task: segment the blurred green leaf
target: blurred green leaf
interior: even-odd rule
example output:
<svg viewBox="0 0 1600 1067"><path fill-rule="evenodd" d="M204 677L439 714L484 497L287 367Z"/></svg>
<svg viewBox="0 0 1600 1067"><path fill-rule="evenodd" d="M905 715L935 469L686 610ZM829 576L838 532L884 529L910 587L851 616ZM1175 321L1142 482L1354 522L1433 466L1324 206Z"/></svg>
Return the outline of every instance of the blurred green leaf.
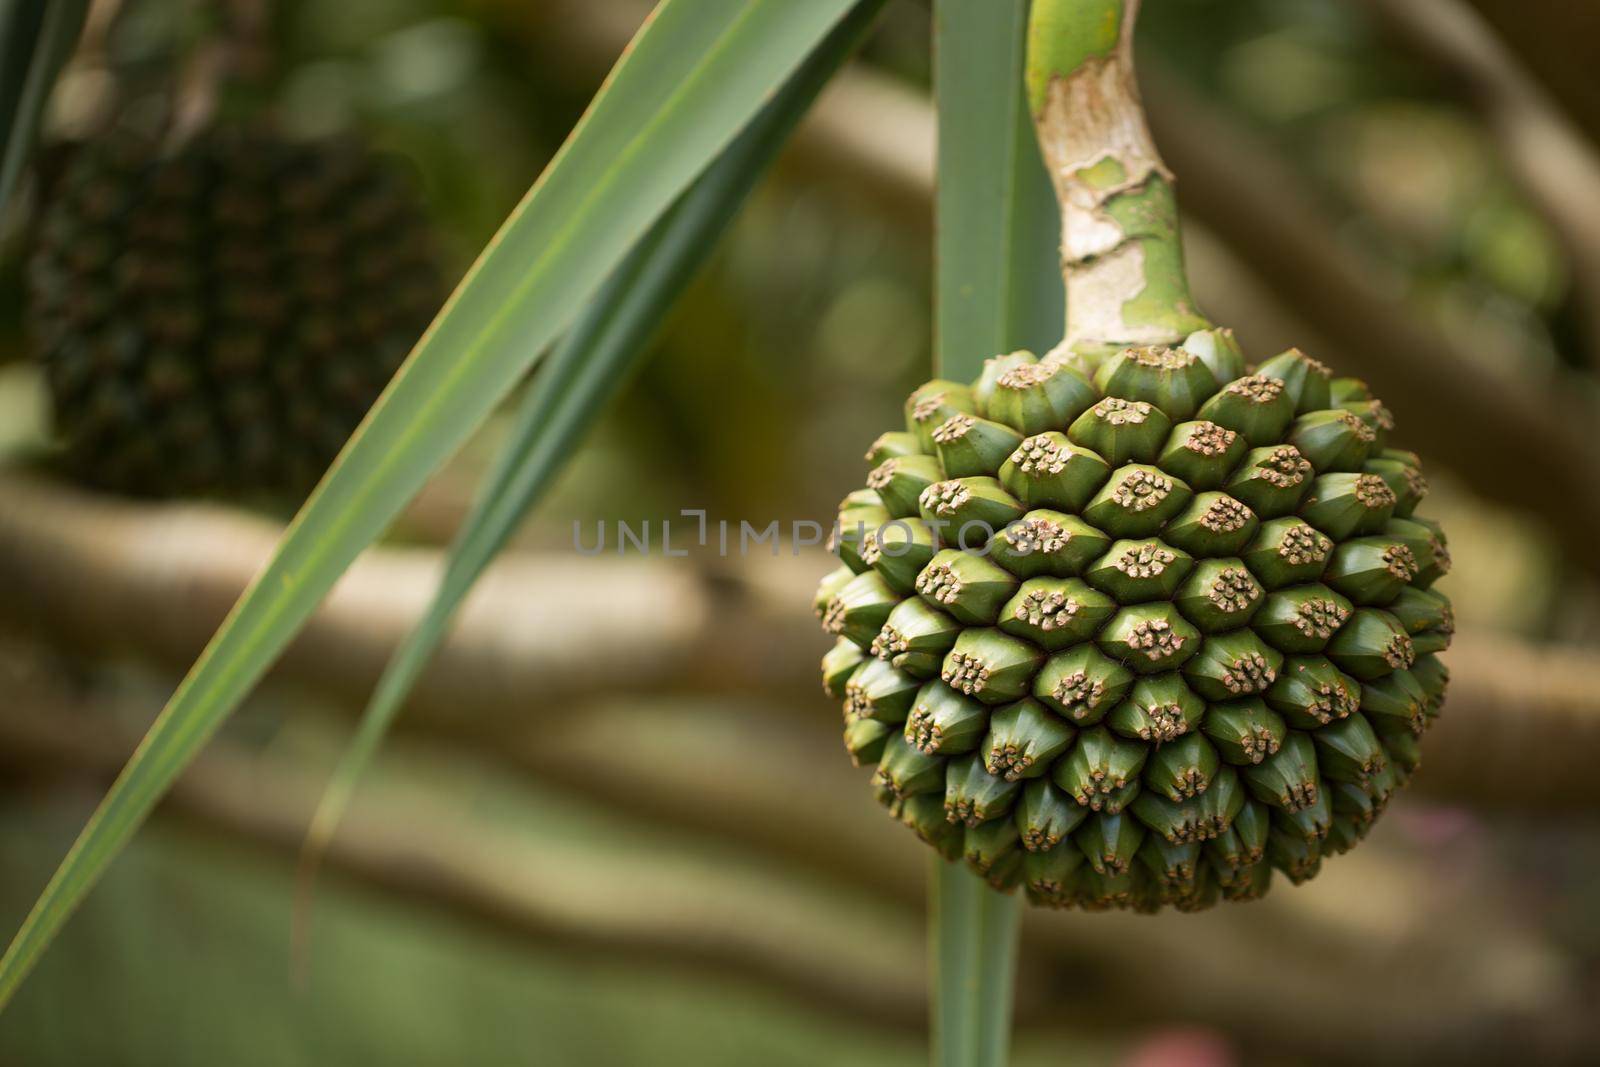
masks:
<svg viewBox="0 0 1600 1067"><path fill-rule="evenodd" d="M817 48L783 88L634 249L540 371L518 413L512 432L456 537L439 587L425 614L391 658L315 813L302 857L298 932L314 874L361 777L468 593L625 380L670 309L713 252L720 237L823 86L861 42L886 0L863 0Z"/></svg>
<svg viewBox="0 0 1600 1067"><path fill-rule="evenodd" d="M88 6L87 0L8 0L0 11L0 212L5 208L30 151L44 108L60 71L81 32Z"/></svg>
<svg viewBox="0 0 1600 1067"><path fill-rule="evenodd" d="M479 258L287 531L273 559L242 597L99 805L0 961L0 1007L8 1000L70 914L192 757L251 689L357 555L380 535L435 468L463 442L574 316L644 233L753 116L854 3L846 0L665 0L637 35L561 151Z"/></svg>

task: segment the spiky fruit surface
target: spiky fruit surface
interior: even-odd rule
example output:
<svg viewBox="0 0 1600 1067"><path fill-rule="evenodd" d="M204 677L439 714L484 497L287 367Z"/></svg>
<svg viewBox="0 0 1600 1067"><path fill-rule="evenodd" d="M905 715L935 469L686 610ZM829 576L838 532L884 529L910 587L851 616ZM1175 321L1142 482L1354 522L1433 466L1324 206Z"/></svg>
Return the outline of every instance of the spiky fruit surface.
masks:
<svg viewBox="0 0 1600 1067"><path fill-rule="evenodd" d="M197 137L171 153L132 137L111 137L75 148L49 192L29 266L29 322L52 395L55 425L73 475L97 486L146 496L204 492L302 492L320 476L437 310L443 295L434 242L414 184L402 167L348 139L294 142L266 130L222 128Z"/></svg>
<svg viewBox="0 0 1600 1067"><path fill-rule="evenodd" d="M1278 871L1296 883L1315 875L1324 856L1353 847L1417 765L1418 739L1441 708L1447 672L1437 659L1453 631L1449 601L1429 587L1449 566L1439 527L1413 514L1426 489L1415 454L1387 448L1388 412L1363 386L1292 350L1249 370L1227 330L1206 330L1177 347L1129 348L1100 363L1016 353L991 360L977 383L929 382L907 400L907 431L885 434L871 449L868 486L845 499L834 543L844 564L822 582L816 609L837 644L823 661L825 688L844 702L846 746L858 764L876 764L874 790L888 810L949 859L962 858L998 888L1023 886L1034 903L1083 908L1190 909L1261 896Z"/></svg>

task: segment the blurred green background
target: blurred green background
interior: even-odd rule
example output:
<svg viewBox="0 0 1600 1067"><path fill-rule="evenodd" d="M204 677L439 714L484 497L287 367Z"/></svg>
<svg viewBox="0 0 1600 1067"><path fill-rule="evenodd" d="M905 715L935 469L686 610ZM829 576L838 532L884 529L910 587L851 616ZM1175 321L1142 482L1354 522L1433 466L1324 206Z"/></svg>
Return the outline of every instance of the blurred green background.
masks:
<svg viewBox="0 0 1600 1067"><path fill-rule="evenodd" d="M861 452L928 372L932 161L928 5L901 0L756 195L631 382L468 609L336 842L305 943L290 942L295 854L311 807L389 647L421 607L438 558L504 428L492 424L439 476L119 861L0 1022L0 1061L20 1064L921 1063L924 1047L923 847L881 815L838 746L836 712L815 684L815 660L828 645L804 609L823 555L575 558L573 522L664 521L691 507L732 523L830 519L838 497L864 474ZM1197 298L1260 359L1291 344L1369 381L1400 416L1399 444L1422 451L1458 565L1442 586L1457 605L1456 683L1421 776L1364 848L1259 904L1171 918L1030 913L1018 989L1018 1063L1571 1063L1600 1061L1600 852L1591 769L1600 739L1597 485L1584 500L1547 488L1548 470L1591 462L1592 450L1600 340L1600 171L1589 171L1600 126L1600 23L1580 5L1492 0L1424 6L1438 21L1396 19L1387 0L1169 0L1145 5L1141 57L1157 139L1177 173ZM0 921L17 924L102 790L269 547L288 508L146 504L81 493L50 475L44 394L21 327L19 264L35 202L25 195L5 224L0 363ZM634 0L286 0L272 5L273 109L304 135L354 128L413 162L459 274L554 152L647 8ZM68 69L52 109L53 136L77 136L103 109L158 98L208 25L205 3L128 0L96 6L98 35ZM1472 413L1440 409L1439 362L1481 401ZM1494 46L1465 66L1447 31L1462 15ZM1532 113L1554 117L1566 139L1520 138Z"/></svg>

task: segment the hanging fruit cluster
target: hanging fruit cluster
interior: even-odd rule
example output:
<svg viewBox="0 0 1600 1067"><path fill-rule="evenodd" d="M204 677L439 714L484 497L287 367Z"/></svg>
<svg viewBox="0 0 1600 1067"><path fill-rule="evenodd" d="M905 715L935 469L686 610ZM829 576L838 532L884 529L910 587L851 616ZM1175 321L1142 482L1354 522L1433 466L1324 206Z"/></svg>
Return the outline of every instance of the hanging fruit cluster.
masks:
<svg viewBox="0 0 1600 1067"><path fill-rule="evenodd" d="M1442 703L1448 673L1438 659L1453 632L1449 600L1430 588L1450 563L1439 526L1413 514L1427 487L1414 454L1385 447L1390 415L1357 379L1341 379L1296 350L1249 369L1228 330L1203 330L1177 346L1128 347L1096 367L1075 356L1038 359L1025 351L989 360L978 382L929 381L908 399L906 431L886 433L870 449L868 485L843 500L834 545L844 565L822 581L815 608L837 645L823 658L824 687L844 704L846 748L860 764L876 764L873 788L890 812L951 860L960 857L998 888L1024 886L1031 901L1056 906L1196 909L1261 896L1278 870L1296 884L1317 874L1323 856L1352 848L1419 763L1419 740Z"/></svg>
<svg viewBox="0 0 1600 1067"><path fill-rule="evenodd" d="M49 191L29 267L29 319L52 396L55 426L71 473L92 485L135 494L303 492L320 476L442 303L443 290L432 231L410 176L393 161L346 139L293 142L267 129L222 127L164 153L151 141L114 136L78 147Z"/></svg>

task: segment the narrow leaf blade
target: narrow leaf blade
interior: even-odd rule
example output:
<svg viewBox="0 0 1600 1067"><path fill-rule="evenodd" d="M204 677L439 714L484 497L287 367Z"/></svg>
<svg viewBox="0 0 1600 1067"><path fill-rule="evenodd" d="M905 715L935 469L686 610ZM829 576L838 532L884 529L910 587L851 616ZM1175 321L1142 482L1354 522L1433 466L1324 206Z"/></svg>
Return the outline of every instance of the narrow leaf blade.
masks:
<svg viewBox="0 0 1600 1067"><path fill-rule="evenodd" d="M1062 334L1064 299L1056 267L1057 225L1055 207L1027 109L1023 81L1028 0L936 0L935 85L938 106L939 144L936 220L935 372L958 381L975 378L988 358L1023 346L1042 352L1053 346ZM930 876L930 981L933 1062L941 1067L1003 1067L1008 1058L1021 900L996 892L964 866L934 856Z"/></svg>
<svg viewBox="0 0 1600 1067"><path fill-rule="evenodd" d="M935 70L939 125L936 203L935 361L942 375L963 380L977 376L985 359L1024 346L1042 354L1062 338L1065 300L1058 270L1059 225L1054 198L1039 150L1025 96L1016 88L1024 65L1027 0L939 0L936 10Z"/></svg>
<svg viewBox="0 0 1600 1067"><path fill-rule="evenodd" d="M391 658L316 811L302 855L296 940L301 942L311 879L361 777L433 653L444 639L456 610L636 364L668 311L709 258L717 242L821 88L857 46L887 0L864 0L823 42L783 88L628 257L541 370L518 413L513 429L453 544L440 585L423 616Z"/></svg>
<svg viewBox="0 0 1600 1067"><path fill-rule="evenodd" d="M31 149L44 109L59 73L81 33L87 12L88 0L14 0L0 16L0 211L4 211Z"/></svg>

